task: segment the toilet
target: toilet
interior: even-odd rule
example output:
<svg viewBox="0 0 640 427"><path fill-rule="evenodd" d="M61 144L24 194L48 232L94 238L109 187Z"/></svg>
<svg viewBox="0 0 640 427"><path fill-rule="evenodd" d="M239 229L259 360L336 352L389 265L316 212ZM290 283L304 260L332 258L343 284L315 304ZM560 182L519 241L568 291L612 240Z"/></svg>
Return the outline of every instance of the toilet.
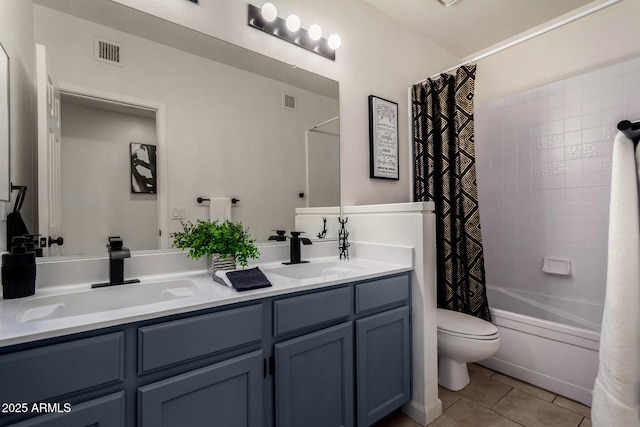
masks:
<svg viewBox="0 0 640 427"><path fill-rule="evenodd" d="M437 308L438 368L438 381L441 386L453 391L458 391L465 387L470 381L467 367L467 363L477 362L491 357L499 350L500 339L497 327L491 323L473 316L449 310Z"/></svg>

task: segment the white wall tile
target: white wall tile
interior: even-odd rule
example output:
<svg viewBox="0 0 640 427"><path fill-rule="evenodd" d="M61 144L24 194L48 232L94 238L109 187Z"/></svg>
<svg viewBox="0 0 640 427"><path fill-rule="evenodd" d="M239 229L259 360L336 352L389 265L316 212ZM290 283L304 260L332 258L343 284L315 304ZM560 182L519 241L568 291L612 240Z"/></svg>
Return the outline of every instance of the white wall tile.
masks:
<svg viewBox="0 0 640 427"><path fill-rule="evenodd" d="M563 81L557 81L547 85L547 91L548 95L556 94L564 92L565 88L565 82ZM638 69L640 70L640 66Z"/></svg>
<svg viewBox="0 0 640 427"><path fill-rule="evenodd" d="M564 133L565 127L565 121L563 120L558 120L556 121L550 121L548 124L548 135L550 135Z"/></svg>
<svg viewBox="0 0 640 427"><path fill-rule="evenodd" d="M582 75L582 82L583 86L586 86L591 84L597 82L601 81L602 77L602 71L603 70L599 69L583 74Z"/></svg>
<svg viewBox="0 0 640 427"><path fill-rule="evenodd" d="M480 190L486 254L487 276L492 282L556 296L588 298L604 295L612 141L617 133L616 124L623 119L640 120L640 58L572 77L503 98L495 105L487 103L484 108L492 114L477 114L476 127L493 127L494 131L478 132L477 137L495 135L500 142L497 147L478 142L477 149L486 151L480 156L490 160L480 174L491 178L478 181L489 188ZM543 256L566 256L573 260L576 274L567 278L559 278L541 273L541 264Z"/></svg>
<svg viewBox="0 0 640 427"><path fill-rule="evenodd" d="M598 82L599 83L595 83L583 86L582 91L582 101L591 100L597 98L601 98L603 92L602 87L602 83ZM584 85L584 80L583 83Z"/></svg>
<svg viewBox="0 0 640 427"><path fill-rule="evenodd" d="M565 116L565 106L560 106L556 107L550 108L548 110L547 117L548 121L564 120Z"/></svg>
<svg viewBox="0 0 640 427"><path fill-rule="evenodd" d="M605 92L602 97L601 106L602 110L607 110L624 106L624 92L611 93L613 92Z"/></svg>
<svg viewBox="0 0 640 427"><path fill-rule="evenodd" d="M576 131L582 129L582 117L578 116L579 117L574 117L566 119L565 120L565 131L567 132Z"/></svg>
<svg viewBox="0 0 640 427"><path fill-rule="evenodd" d="M582 102L575 102L577 103L568 104L564 106L565 119L566 118L568 118L580 116L583 114L583 106Z"/></svg>
<svg viewBox="0 0 640 427"><path fill-rule="evenodd" d="M580 102L583 100L583 89L581 88L576 88L578 89L574 89L566 91L564 95L564 103L567 104L571 104L575 103Z"/></svg>
<svg viewBox="0 0 640 427"><path fill-rule="evenodd" d="M583 156L584 158L600 156L602 155L602 143L600 142L597 142L593 143L583 144Z"/></svg>
<svg viewBox="0 0 640 427"><path fill-rule="evenodd" d="M598 142L602 140L602 129L603 128L600 127L596 128L592 128L583 130L583 134L582 143L586 144L596 142Z"/></svg>
<svg viewBox="0 0 640 427"><path fill-rule="evenodd" d="M564 90L570 90L582 87L582 76L576 76L574 77L568 78L564 80Z"/></svg>
<svg viewBox="0 0 640 427"><path fill-rule="evenodd" d="M583 172L583 160L581 159L575 159L573 160L566 160L565 163L565 172L568 174L574 174Z"/></svg>
<svg viewBox="0 0 640 427"><path fill-rule="evenodd" d="M566 146L571 145L582 144L583 142L583 134L582 129L578 131L566 132L565 135L565 144Z"/></svg>
<svg viewBox="0 0 640 427"><path fill-rule="evenodd" d="M597 113L585 114L583 115L582 120L582 125L583 129L599 127L603 126L602 125L602 117L601 112L595 112Z"/></svg>
<svg viewBox="0 0 640 427"><path fill-rule="evenodd" d="M584 158L583 161L583 171L586 172L602 171L602 157L592 157L590 158Z"/></svg>
<svg viewBox="0 0 640 427"><path fill-rule="evenodd" d="M583 114L589 114L599 112L603 111L602 110L602 101L600 97L597 98L588 100L583 100L582 105ZM614 107L610 107L608 108L612 108Z"/></svg>

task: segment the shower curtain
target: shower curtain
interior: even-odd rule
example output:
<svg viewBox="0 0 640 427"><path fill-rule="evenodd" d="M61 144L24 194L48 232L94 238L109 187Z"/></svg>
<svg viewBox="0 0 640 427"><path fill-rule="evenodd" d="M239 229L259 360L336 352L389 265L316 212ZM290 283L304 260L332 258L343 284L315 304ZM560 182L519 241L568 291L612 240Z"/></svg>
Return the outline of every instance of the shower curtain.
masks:
<svg viewBox="0 0 640 427"><path fill-rule="evenodd" d="M613 426L640 427L640 212L638 192L639 184L640 149L634 149L634 143L619 132L614 142L610 206L607 276L606 292L599 353L599 368L593 391L592 424L598 427Z"/></svg>
<svg viewBox="0 0 640 427"><path fill-rule="evenodd" d="M486 286L476 178L473 119L473 100L476 65L469 65L458 68L455 76L444 74L412 87L412 99L413 141L415 160L414 177L415 201L434 200L436 208L437 280L438 307L473 315L486 320L491 320L486 295Z"/></svg>

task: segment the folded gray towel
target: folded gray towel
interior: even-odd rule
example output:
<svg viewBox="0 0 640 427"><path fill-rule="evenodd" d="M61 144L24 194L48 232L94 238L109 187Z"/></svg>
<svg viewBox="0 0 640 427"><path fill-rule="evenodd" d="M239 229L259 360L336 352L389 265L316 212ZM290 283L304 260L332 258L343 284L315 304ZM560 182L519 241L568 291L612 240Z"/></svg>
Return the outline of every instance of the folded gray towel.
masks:
<svg viewBox="0 0 640 427"><path fill-rule="evenodd" d="M257 267L249 269L228 272L226 275L233 286L238 292L273 286L261 270Z"/></svg>

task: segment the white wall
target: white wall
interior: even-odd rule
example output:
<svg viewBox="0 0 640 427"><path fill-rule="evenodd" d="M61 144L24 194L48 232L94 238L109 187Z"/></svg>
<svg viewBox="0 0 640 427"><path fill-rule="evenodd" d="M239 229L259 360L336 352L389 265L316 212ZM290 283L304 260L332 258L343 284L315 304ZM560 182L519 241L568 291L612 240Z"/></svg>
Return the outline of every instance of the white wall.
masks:
<svg viewBox="0 0 640 427"><path fill-rule="evenodd" d="M62 187L62 222L61 235L66 239L59 255L105 255L107 236L121 236L129 250L158 249L158 211L156 194L131 194L130 142L156 145L156 119L106 110L90 106L62 101L63 124L62 129L61 183Z"/></svg>
<svg viewBox="0 0 640 427"><path fill-rule="evenodd" d="M324 0L279 0L275 3L282 18L293 12L300 17L304 29L316 21L326 34L338 33L342 39L342 45L337 52L335 63L247 26L247 2L235 0L219 0L215 2L202 2L198 5L188 2L160 2L152 0L115 0L121 3L186 26L221 39L338 81L340 85L341 184L343 205L402 202L410 200L410 170L407 128L407 86L459 62L459 58L430 41L411 32L364 1ZM373 94L399 103L400 161L400 181L369 179L368 118L367 96Z"/></svg>
<svg viewBox="0 0 640 427"><path fill-rule="evenodd" d="M22 210L23 218L30 231L34 231L37 222L35 218L36 200L35 152L35 132L34 128L35 94L34 78L35 74L35 57L33 43L33 27L32 4L30 0L2 0L0 4L0 41L10 58L10 131L11 181L16 185L25 185L29 187ZM6 249L6 224L4 220L3 209L5 213L9 212L17 195L17 191L12 193L12 201L10 205L0 201L0 216L0 252Z"/></svg>
<svg viewBox="0 0 640 427"><path fill-rule="evenodd" d="M640 55L635 18L640 12L640 1L626 1L483 60L479 61L476 85L476 149L478 165L478 181L488 283L549 295L598 302L603 301L606 279L608 211L612 143L618 120L640 120L640 60L628 58ZM541 271L543 256L567 258L572 260L573 273L568 278L545 274Z"/></svg>
<svg viewBox="0 0 640 427"><path fill-rule="evenodd" d="M272 228L293 229L295 208L305 206L306 201L298 197L298 193L306 191L305 164L305 130L339 114L336 100L197 56L189 54L37 5L34 8L36 41L46 45L53 70L59 80L128 95L165 104L167 109L168 171L168 207L185 206L187 219L208 218L208 207L196 203L196 197L237 197L241 202L232 209L232 219L243 222L258 241L266 241ZM93 44L94 34L123 44L126 56L123 68L93 60ZM283 91L297 96L297 111L283 109L281 105ZM179 221L170 221L169 233L181 229Z"/></svg>

